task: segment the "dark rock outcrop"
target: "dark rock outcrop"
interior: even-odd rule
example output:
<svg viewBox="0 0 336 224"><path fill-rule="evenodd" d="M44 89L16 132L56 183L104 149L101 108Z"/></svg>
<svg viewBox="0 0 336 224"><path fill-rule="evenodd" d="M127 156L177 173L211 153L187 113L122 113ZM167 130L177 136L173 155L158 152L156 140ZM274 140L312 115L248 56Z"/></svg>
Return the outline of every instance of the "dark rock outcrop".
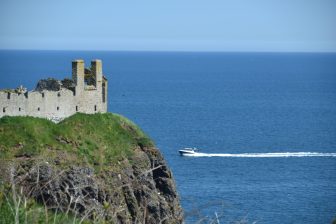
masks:
<svg viewBox="0 0 336 224"><path fill-rule="evenodd" d="M50 91L59 91L61 89L62 83L60 81L53 78L49 78L47 79L43 79L39 80L35 89L37 91L49 90Z"/></svg>
<svg viewBox="0 0 336 224"><path fill-rule="evenodd" d="M104 220L110 223L147 223L151 224L162 223L182 223L182 212L171 171L169 169L160 152L154 148L139 147L135 148L135 153L131 159L120 161L115 164L108 164L99 172L91 167L85 167L75 166L70 164L66 166L59 166L59 160L50 160L38 158L17 158L10 163L9 162L7 175L2 175L2 178L12 176L16 186L23 188L24 195L32 198L52 209L65 212L70 211L74 214L94 220Z"/></svg>
<svg viewBox="0 0 336 224"><path fill-rule="evenodd" d="M72 90L74 90L76 86L76 85L72 79L66 79L68 78L64 79L61 81L62 85L62 87Z"/></svg>
<svg viewBox="0 0 336 224"><path fill-rule="evenodd" d="M35 89L37 91L41 91L45 90L52 91L60 91L62 87L63 88L70 89L68 90L74 91L76 86L73 80L71 79L64 79L61 81L57 80L53 78L49 78L47 79L43 79L39 80Z"/></svg>

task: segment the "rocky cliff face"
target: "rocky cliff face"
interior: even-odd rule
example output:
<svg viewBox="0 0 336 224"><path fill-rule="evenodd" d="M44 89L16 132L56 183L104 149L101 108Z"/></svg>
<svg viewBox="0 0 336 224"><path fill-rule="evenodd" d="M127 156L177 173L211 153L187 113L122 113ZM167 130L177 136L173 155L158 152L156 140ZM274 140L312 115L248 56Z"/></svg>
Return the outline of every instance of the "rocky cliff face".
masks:
<svg viewBox="0 0 336 224"><path fill-rule="evenodd" d="M23 195L34 199L48 208L60 212L69 212L81 218L96 221L104 221L111 223L182 223L182 211L172 174L160 152L154 146L146 145L140 142L132 148L132 153L126 157L118 157L118 161L105 159L102 164L96 161L92 163L75 161L81 158L62 150L48 146L42 150L49 151L46 155L23 153L22 149L26 144L21 142L13 146L19 148L19 152L12 158L2 162L0 178L20 189ZM68 146L75 147L82 144L67 138L57 136L55 141ZM6 151L5 146L3 150L0 142L0 150ZM126 130L130 131L131 126L127 126ZM7 128L2 126L2 130Z"/></svg>
<svg viewBox="0 0 336 224"><path fill-rule="evenodd" d="M81 217L87 217L94 220L105 220L114 223L182 223L182 212L172 175L159 151L154 148L142 148L138 147L134 156L131 160L124 160L116 164L105 167L103 170L96 174L93 168L82 166L58 166L60 157L53 161L40 158L35 158L19 157L7 165L7 177L13 175L16 187L22 188L25 196L34 199L50 208L56 208L60 211L65 212L69 210L73 213Z"/></svg>

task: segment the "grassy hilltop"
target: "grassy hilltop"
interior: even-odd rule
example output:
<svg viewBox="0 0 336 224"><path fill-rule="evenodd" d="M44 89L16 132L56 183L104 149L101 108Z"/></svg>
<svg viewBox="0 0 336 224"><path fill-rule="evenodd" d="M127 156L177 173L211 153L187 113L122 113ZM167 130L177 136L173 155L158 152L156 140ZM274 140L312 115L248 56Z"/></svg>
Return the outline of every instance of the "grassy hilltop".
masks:
<svg viewBox="0 0 336 224"><path fill-rule="evenodd" d="M133 152L132 148L136 146L146 147L150 147L154 146L153 142L133 123L120 115L110 113L89 115L78 113L57 124L44 119L29 117L3 117L0 121L0 157L8 159L22 156L29 157L39 155L48 158L54 158L61 152L62 156L66 156L65 160L71 160L71 156L78 162L86 162L93 165L101 165L113 162L130 157Z"/></svg>
<svg viewBox="0 0 336 224"><path fill-rule="evenodd" d="M0 219L7 223L55 223L87 223L182 223L182 212L172 175L161 154L155 147L151 139L133 123L120 115L110 113L89 115L78 113L57 124L45 119L29 117L4 117L0 119Z"/></svg>

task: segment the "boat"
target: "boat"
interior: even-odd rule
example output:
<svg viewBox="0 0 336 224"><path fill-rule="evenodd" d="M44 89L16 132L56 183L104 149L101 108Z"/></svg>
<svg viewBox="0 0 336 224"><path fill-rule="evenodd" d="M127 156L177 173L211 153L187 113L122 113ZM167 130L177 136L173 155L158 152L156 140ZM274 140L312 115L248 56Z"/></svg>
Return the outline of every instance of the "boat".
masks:
<svg viewBox="0 0 336 224"><path fill-rule="evenodd" d="M183 156L190 156L198 152L195 152L199 149L195 148L184 148L180 150L179 151L180 155Z"/></svg>

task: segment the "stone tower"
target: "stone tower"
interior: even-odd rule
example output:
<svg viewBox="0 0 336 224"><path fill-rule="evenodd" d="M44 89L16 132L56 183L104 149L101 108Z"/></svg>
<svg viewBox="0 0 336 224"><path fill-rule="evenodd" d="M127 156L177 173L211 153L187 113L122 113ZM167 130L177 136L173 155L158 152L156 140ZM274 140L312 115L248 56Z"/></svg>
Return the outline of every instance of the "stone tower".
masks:
<svg viewBox="0 0 336 224"><path fill-rule="evenodd" d="M72 61L72 78L74 82L76 87L75 89L75 93L81 93L84 89L84 78L85 80L84 73L84 61L80 59L78 60L76 60Z"/></svg>

